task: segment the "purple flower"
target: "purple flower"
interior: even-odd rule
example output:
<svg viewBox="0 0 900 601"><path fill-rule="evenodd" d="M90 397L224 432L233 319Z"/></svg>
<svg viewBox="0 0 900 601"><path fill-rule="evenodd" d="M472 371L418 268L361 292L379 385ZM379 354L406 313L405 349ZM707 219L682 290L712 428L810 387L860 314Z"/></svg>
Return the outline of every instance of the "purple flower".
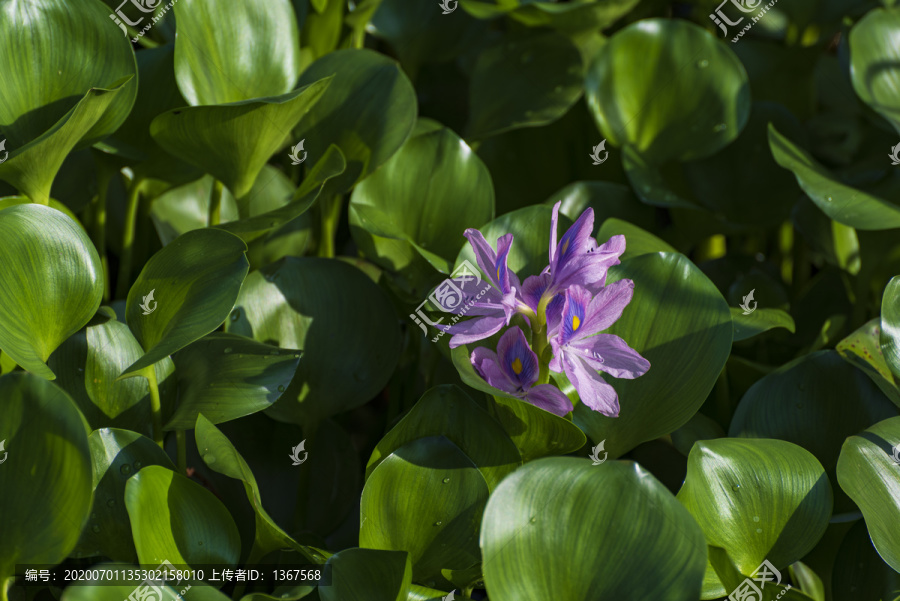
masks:
<svg viewBox="0 0 900 601"><path fill-rule="evenodd" d="M554 356L549 365L553 372L564 372L578 392L582 402L593 410L615 418L619 413L619 402L615 389L604 381L596 370L604 371L614 377L632 379L643 375L650 367L650 363L618 336L600 333L617 321L632 297L634 284L631 280L623 279L602 288L592 300L590 291L579 285L574 285L567 289L557 331L551 341Z"/></svg>
<svg viewBox="0 0 900 601"><path fill-rule="evenodd" d="M475 348L471 356L471 361L476 370L489 385L557 415L562 417L573 409L573 405L565 395L553 385L545 384L534 386L539 376L539 367L537 355L531 350L521 329L513 326L503 334L499 340L496 353L484 347Z"/></svg>
<svg viewBox="0 0 900 601"><path fill-rule="evenodd" d="M464 232L475 253L477 263L493 287L481 298L472 303L472 309L466 313L476 317L448 327L446 331L454 335L448 345L453 348L490 337L509 324L512 317L516 312L534 313L520 297L521 285L518 276L508 268L507 261L513 238L513 234L505 234L498 239L496 252L489 245L481 232L470 227Z"/></svg>

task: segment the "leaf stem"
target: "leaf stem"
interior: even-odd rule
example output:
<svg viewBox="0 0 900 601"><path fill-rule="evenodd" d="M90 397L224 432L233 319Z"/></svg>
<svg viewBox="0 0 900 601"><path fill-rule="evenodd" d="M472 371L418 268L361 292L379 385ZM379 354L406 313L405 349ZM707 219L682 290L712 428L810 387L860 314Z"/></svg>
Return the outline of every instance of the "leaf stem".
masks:
<svg viewBox="0 0 900 601"><path fill-rule="evenodd" d="M0 581L0 601L9 601L8 591L14 581L14 578L9 578L3 581Z"/></svg>
<svg viewBox="0 0 900 601"><path fill-rule="evenodd" d="M162 421L161 401L159 393L157 377L156 376L155 365L151 365L141 370L141 374L148 380L151 398L152 426L153 440L163 448L164 437Z"/></svg>
<svg viewBox="0 0 900 601"><path fill-rule="evenodd" d="M106 233L108 189L115 171L106 167L101 161L98 165L98 193L94 210L92 227L94 234L94 240L102 265L104 280L103 302L110 302L110 284L108 260L106 249Z"/></svg>
<svg viewBox="0 0 900 601"><path fill-rule="evenodd" d="M142 185L142 180L132 179L127 191L127 204L123 236L122 253L120 258L119 271L117 282L115 298L119 299L126 298L130 285L130 278L134 247L136 225Z"/></svg>
<svg viewBox="0 0 900 601"><path fill-rule="evenodd" d="M221 220L221 206L223 195L223 185L221 181L215 179L211 192L209 207L208 225L211 227L219 224Z"/></svg>
<svg viewBox="0 0 900 601"><path fill-rule="evenodd" d="M543 295L539 302L534 320L535 326L532 330L532 343L533 349L538 358L539 368L539 376L536 385L547 384L550 378L549 369L549 360L544 361L544 355L549 343L547 337L546 308L553 297Z"/></svg>
<svg viewBox="0 0 900 601"><path fill-rule="evenodd" d="M178 473L185 475L187 471L186 454L187 450L186 437L186 431L180 429L176 431L177 453L177 465Z"/></svg>
<svg viewBox="0 0 900 601"><path fill-rule="evenodd" d="M335 236L341 212L342 199L340 195L322 198L319 205L320 213L320 237L318 251L318 257L333 258L335 255Z"/></svg>

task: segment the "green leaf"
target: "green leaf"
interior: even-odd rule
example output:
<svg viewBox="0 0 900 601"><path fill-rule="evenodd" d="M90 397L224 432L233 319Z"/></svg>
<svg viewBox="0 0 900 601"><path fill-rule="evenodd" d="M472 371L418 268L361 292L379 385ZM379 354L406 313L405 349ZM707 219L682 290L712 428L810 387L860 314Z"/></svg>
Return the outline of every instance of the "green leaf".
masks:
<svg viewBox="0 0 900 601"><path fill-rule="evenodd" d="M15 572L16 564L57 564L63 561L75 547L91 508L91 467L87 425L68 395L54 384L31 374L17 372L0 377L0 408L4 417L0 422L0 441L4 441L4 460L0 472L0 527L4 543L0 548L0 588Z"/></svg>
<svg viewBox="0 0 900 601"><path fill-rule="evenodd" d="M748 339L769 330L776 328L783 328L793 333L795 332L795 324L790 314L780 309L768 308L760 308L745 316L743 309L731 307L730 310L733 321L735 342Z"/></svg>
<svg viewBox="0 0 900 601"><path fill-rule="evenodd" d="M373 51L361 49L344 49L329 53L315 62L303 72L298 85L306 85L332 75L335 79L322 98L299 124L296 130L304 132L307 150L312 157L321 156L330 144L337 144L347 161L347 170L328 185L329 193L339 193L347 190L386 161L402 146L414 127L417 113L417 103L414 89L395 61Z"/></svg>
<svg viewBox="0 0 900 601"><path fill-rule="evenodd" d="M374 549L350 548L342 551L329 558L327 563L333 566L332 578L333 582L332 586L320 587L318 591L321 601L341 601L368 598L386 601L406 601L411 585L412 571L408 554L404 552L373 550Z"/></svg>
<svg viewBox="0 0 900 601"><path fill-rule="evenodd" d="M231 311L248 271L249 265L245 255L247 248L244 242L230 233L215 229L189 231L158 252L147 262L128 294L126 313L128 324L147 353L123 372L122 376L129 376L179 350L213 331L224 321ZM151 310L148 316L141 307L142 303Z"/></svg>
<svg viewBox="0 0 900 601"><path fill-rule="evenodd" d="M240 200L249 192L266 163L285 143L285 133L295 126L323 96L331 83L331 79L323 79L282 95L237 102L225 105L188 107L168 111L155 118L150 127L153 137L166 151L212 175L225 184L236 199Z"/></svg>
<svg viewBox="0 0 900 601"><path fill-rule="evenodd" d="M779 570L799 559L813 548L825 532L832 509L832 490L823 468L813 455L796 445L780 440L727 438L697 442L690 452L684 484L677 496L703 529L709 545L725 549L743 575L750 575L766 558Z"/></svg>
<svg viewBox="0 0 900 601"><path fill-rule="evenodd" d="M673 253L678 252L667 243L643 229L625 221L613 218L603 221L595 237L601 244L616 235L624 235L626 239L626 249L621 257L622 261L645 254L666 253Z"/></svg>
<svg viewBox="0 0 900 601"><path fill-rule="evenodd" d="M882 299L881 318L881 350L887 365L895 376L900 376L900 276L895 276L890 281L885 289Z"/></svg>
<svg viewBox="0 0 900 601"><path fill-rule="evenodd" d="M397 153L378 170L355 188L351 197L351 208L362 226L374 235L408 241L442 273L449 273L461 245L466 241L462 233L468 228L477 227L492 219L494 212L494 193L489 172L479 158L457 135L447 128L440 128L410 138Z"/></svg>
<svg viewBox="0 0 900 601"><path fill-rule="evenodd" d="M502 425L507 434L513 441L519 450L523 463L538 458L553 455L564 455L582 448L586 442L585 434L570 421L520 400L494 396L487 400L487 409L489 414Z"/></svg>
<svg viewBox="0 0 900 601"><path fill-rule="evenodd" d="M240 538L236 525L225 507L212 492L181 475L161 466L149 466L142 469L128 480L125 487L125 503L131 523L133 537L140 564L153 564L163 557L175 565L213 564L234 566L240 557Z"/></svg>
<svg viewBox="0 0 900 601"><path fill-rule="evenodd" d="M567 3L537 2L523 2L522 6L509 14L512 18L533 27L546 26L571 34L590 30L599 31L605 29L630 12L638 4L640 0L575 0Z"/></svg>
<svg viewBox="0 0 900 601"><path fill-rule="evenodd" d="M724 549L710 545L708 571L717 574L717 582L722 583L721 594L715 593L716 597L725 595L730 590L735 599L752 588L741 586L747 580L728 555ZM790 585L781 585L777 583L782 580L781 572L776 575L767 570L767 577L774 580L760 581L764 576L760 575L756 582L756 586L760 589L761 597L754 592L750 592L751 597L763 601L816 601ZM704 598L713 598L704 590Z"/></svg>
<svg viewBox="0 0 900 601"><path fill-rule="evenodd" d="M856 230L841 223L830 219L810 200L804 198L796 203L792 215L792 220L796 228L814 251L822 253L828 261L852 275L857 275L861 267L861 261L859 241Z"/></svg>
<svg viewBox="0 0 900 601"><path fill-rule="evenodd" d="M845 225L861 230L880 230L900 227L900 205L848 186L840 182L807 152L797 146L781 134L770 123L769 130L769 141L773 156L780 166L793 172L800 186L810 199L830 218Z"/></svg>
<svg viewBox="0 0 900 601"><path fill-rule="evenodd" d="M900 417L892 417L876 424L859 434L849 438L844 442L837 464L837 479L842 489L849 495L862 511L869 534L879 555L895 571L900 572L900 541L896 538L897 526L900 521L900 472L896 458L899 454L896 449L900 449Z"/></svg>
<svg viewBox="0 0 900 601"><path fill-rule="evenodd" d="M612 457L618 457L639 444L667 434L687 423L700 407L713 387L730 353L732 341L732 321L728 305L714 285L691 261L681 254L657 253L634 257L610 269L607 284L625 278L634 280L634 297L622 316L607 332L622 338L650 362L651 368L645 375L633 380L611 378L607 380L617 391L621 408L618 418L606 417L579 403L574 410L574 421L595 441L606 440Z"/></svg>
<svg viewBox="0 0 900 601"><path fill-rule="evenodd" d="M10 206L0 211L0 264L4 265L0 273L0 349L23 368L48 379L54 379L55 375L45 363L58 346L87 323L99 307L103 291L103 271L97 251L83 229L79 225L57 210L36 204Z"/></svg>
<svg viewBox="0 0 900 601"><path fill-rule="evenodd" d="M420 438L399 448L387 457L372 471L363 490L360 508L361 522L359 540L364 547L408 552L413 569L413 579L430 586L447 584L441 576L441 569L463 569L479 562L478 528L489 493L487 483L472 461L455 445L443 436ZM406 485L398 488L400 481Z"/></svg>
<svg viewBox="0 0 900 601"><path fill-rule="evenodd" d="M750 114L750 94L746 72L734 53L707 31L689 21L670 19L643 19L616 32L588 70L585 86L589 106L604 137L614 146L631 146L649 161L656 164L675 159L685 161L709 156L733 141L744 126Z"/></svg>
<svg viewBox="0 0 900 601"><path fill-rule="evenodd" d="M228 331L284 348L305 350L292 383L278 403L266 412L277 419L297 423L300 416L315 421L346 411L369 401L384 387L394 370L400 354L400 333L396 315L385 293L361 271L341 261L333 259L288 257L250 275L244 284L230 320L226 325Z"/></svg>
<svg viewBox="0 0 900 601"><path fill-rule="evenodd" d="M585 459L549 458L529 463L504 480L490 498L483 518L481 539L485 583L491 600L550 599L557 601L597 601L609 599L651 599L663 601L679 601L698 598L707 554L703 533L691 517L662 484L636 463L611 461L596 467ZM573 558L577 558L578 569L573 569Z"/></svg>
<svg viewBox="0 0 900 601"><path fill-rule="evenodd" d="M583 64L579 50L567 37L557 33L549 32L516 39L502 39L482 52L475 63L469 84L471 114L467 137L479 139L520 127L537 126L552 123L568 111L582 95Z"/></svg>
<svg viewBox="0 0 900 601"><path fill-rule="evenodd" d="M490 490L494 489L504 477L516 469L521 462L519 452L500 424L493 420L488 412L480 407L461 389L452 385L443 385L428 390L397 425L388 432L376 446L366 467L366 477L392 453L401 447L417 439L426 437L443 436L457 446L480 470Z"/></svg>
<svg viewBox="0 0 900 601"><path fill-rule="evenodd" d="M263 507L260 491L255 477L249 466L227 437L202 414L198 414L196 421L195 436L198 450L207 466L219 473L242 482L248 498L255 514L255 538L249 561L255 561L273 551L288 548L298 551L312 562L325 563L325 557L308 547L300 545L277 525Z"/></svg>
<svg viewBox="0 0 900 601"><path fill-rule="evenodd" d="M179 403L175 414L166 426L167 430L191 430L201 413L214 425L263 410L275 403L291 382L300 360L296 352L257 342L238 335L214 332L187 346L176 355L175 364L179 381Z"/></svg>
<svg viewBox="0 0 900 601"><path fill-rule="evenodd" d="M214 0L193 0L174 4L178 30L175 45L175 73L181 92L192 106L224 104L284 94L293 89L300 71L299 36L296 17L290 0L246 0L225 9Z"/></svg>
<svg viewBox="0 0 900 601"><path fill-rule="evenodd" d="M115 26L111 27L109 11L102 3L91 0L81 2L76 9L67 0L36 0L25 3L14 0L3 0L0 5L4 18L0 26L0 73L4 74L4 96L0 108L0 121L11 157L0 167L0 178L8 180L34 200L46 204L51 183L66 155L76 146L89 146L117 129L131 110L137 91L135 56L128 41Z"/></svg>
<svg viewBox="0 0 900 601"><path fill-rule="evenodd" d="M86 328L70 337L51 355L48 365L58 377L57 383L70 394L92 428L124 428L152 437L152 410L149 384L145 378L134 378L121 381L117 380L120 373L143 355L143 350L126 325L113 319L101 323L95 318ZM163 415L171 415L177 393L173 362L167 358L155 364ZM111 312L111 308L103 307L101 313ZM114 559L132 560L106 555Z"/></svg>
<svg viewBox="0 0 900 601"><path fill-rule="evenodd" d="M820 351L797 359L758 380L744 395L736 410L729 429L730 437L780 439L799 445L814 455L824 468L829 477L833 477L843 441L876 422L897 415L897 409L863 373L844 361L833 351ZM848 503L839 494L836 505L839 511L849 511Z"/></svg>
<svg viewBox="0 0 900 601"><path fill-rule="evenodd" d="M152 440L129 430L110 428L101 428L93 431L88 439L93 467L93 505L91 509L91 517L83 532L76 548L77 556L87 557L99 554L115 561L136 562L137 556L132 537L132 532L125 504L125 489L127 480L144 466L155 465L174 470L175 466L163 450Z"/></svg>
<svg viewBox="0 0 900 601"><path fill-rule="evenodd" d="M870 11L854 25L849 34L850 62L850 73L854 89L859 97L891 123L895 130L900 134L900 102L897 97L900 86L900 68L897 64L899 57L897 50L896 38L900 31L900 7L892 8L876 8Z"/></svg>
<svg viewBox="0 0 900 601"><path fill-rule="evenodd" d="M900 388L887 362L881 346L881 320L876 317L865 324L838 343L835 348L842 358L866 374L893 403L900 408Z"/></svg>
<svg viewBox="0 0 900 601"><path fill-rule="evenodd" d="M883 562L873 545L864 521L860 519L845 536L835 558L831 582L831 589L835 599L850 599L895 601L900 592L900 575Z"/></svg>

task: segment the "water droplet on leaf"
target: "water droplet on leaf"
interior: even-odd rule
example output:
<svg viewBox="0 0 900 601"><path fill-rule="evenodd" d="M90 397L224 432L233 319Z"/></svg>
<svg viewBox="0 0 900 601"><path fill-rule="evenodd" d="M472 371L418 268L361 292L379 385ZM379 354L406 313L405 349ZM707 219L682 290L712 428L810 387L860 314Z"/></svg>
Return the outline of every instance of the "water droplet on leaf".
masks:
<svg viewBox="0 0 900 601"><path fill-rule="evenodd" d="M92 531L95 533L99 533L101 530L100 526L95 524L95 525L92 526Z"/></svg>
<svg viewBox="0 0 900 601"><path fill-rule="evenodd" d="M120 467L120 472L124 475L128 475L132 472L132 468L131 465L125 464Z"/></svg>
<svg viewBox="0 0 900 601"><path fill-rule="evenodd" d="M277 388L278 391L280 392L284 392L285 388L283 385L279 385Z"/></svg>
<svg viewBox="0 0 900 601"><path fill-rule="evenodd" d="M450 478L445 478L441 481L444 483L445 483L445 484L450 482Z"/></svg>
<svg viewBox="0 0 900 601"><path fill-rule="evenodd" d="M719 132L723 131L727 128L726 124L722 123L718 124L713 127L714 132Z"/></svg>
<svg viewBox="0 0 900 601"><path fill-rule="evenodd" d="M229 347L224 349L224 353L231 353L233 349Z"/></svg>
<svg viewBox="0 0 900 601"><path fill-rule="evenodd" d="M709 63L710 62L706 59L702 59L696 62L696 64L698 68L704 68L708 67Z"/></svg>

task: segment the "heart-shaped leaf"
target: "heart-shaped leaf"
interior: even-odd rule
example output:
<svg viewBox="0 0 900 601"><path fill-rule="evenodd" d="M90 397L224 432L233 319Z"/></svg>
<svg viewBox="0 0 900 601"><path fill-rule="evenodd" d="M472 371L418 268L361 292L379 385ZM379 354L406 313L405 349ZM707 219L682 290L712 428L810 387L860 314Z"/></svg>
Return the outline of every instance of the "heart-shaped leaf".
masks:
<svg viewBox="0 0 900 601"><path fill-rule="evenodd" d="M378 170L355 188L351 198L351 205L360 224L372 234L383 237L404 239L409 242L442 273L449 273L460 247L465 240L462 235L466 228L477 227L492 219L494 212L494 193L489 172L475 153L450 129L442 128L412 136L398 152Z"/></svg>
<svg viewBox="0 0 900 601"><path fill-rule="evenodd" d="M890 281L885 289L882 299L881 316L881 350L887 365L895 376L900 376L900 276L895 276Z"/></svg>
<svg viewBox="0 0 900 601"><path fill-rule="evenodd" d="M747 314L741 308L730 308L734 329L734 342L748 339L769 330L776 328L783 328L793 333L795 332L795 324L790 314L780 309L762 308Z"/></svg>
<svg viewBox="0 0 900 601"><path fill-rule="evenodd" d="M523 2L521 6L509 14L512 18L533 27L546 26L571 34L590 30L599 31L605 29L619 19L627 14L638 4L639 0L575 0L567 3L556 3L544 1Z"/></svg>
<svg viewBox="0 0 900 601"><path fill-rule="evenodd" d="M386 457L401 447L420 438L438 436L444 436L459 448L480 470L490 490L494 489L503 477L512 472L522 462L518 451L500 424L458 387L451 385L443 385L427 391L411 410L376 446L366 467L366 478L370 476L375 468L383 462Z"/></svg>
<svg viewBox="0 0 900 601"><path fill-rule="evenodd" d="M800 559L813 548L825 532L832 509L832 490L824 470L814 456L797 445L781 440L724 438L697 442L689 453L686 479L677 496L703 529L708 545L724 548L742 574L750 575L766 558L779 570Z"/></svg>
<svg viewBox="0 0 900 601"><path fill-rule="evenodd" d="M242 288L233 313L226 327L228 331L281 347L299 349L304 352L291 385L276 405L266 412L279 419L296 423L301 415L315 421L347 410L369 401L387 382L399 358L400 336L396 315L385 293L362 272L346 263L333 259L288 257L250 275Z"/></svg>
<svg viewBox="0 0 900 601"><path fill-rule="evenodd" d="M583 458L546 458L527 464L505 479L492 495L485 510L481 536L485 585L492 600L551 599L558 601L599 601L609 599L649 599L675 601L699 598L706 557L706 546L702 531L669 491L637 463L612 461L596 467ZM572 569L573 558L577 557L578 570Z"/></svg>
<svg viewBox="0 0 900 601"><path fill-rule="evenodd" d="M900 407L900 387L887 362L881 346L881 322L880 318L874 318L842 340L836 345L835 349L844 359L867 375L894 404ZM899 283L892 286L890 282L887 289L895 289ZM886 308L882 308L882 313L886 313Z"/></svg>
<svg viewBox="0 0 900 601"><path fill-rule="evenodd" d="M841 487L861 509L870 536L881 558L896 571L900 573L900 542L897 538L897 525L900 521L900 417L892 417L876 424L857 435L848 438L844 443L837 464L837 478Z"/></svg>
<svg viewBox="0 0 900 601"><path fill-rule="evenodd" d="M342 550L330 558L327 563L332 566L332 586L320 587L318 591L321 601L341 601L352 599L369 597L381 601L407 601L411 584L412 570L408 554L403 552L356 548Z"/></svg>
<svg viewBox="0 0 900 601"><path fill-rule="evenodd" d="M717 379L730 353L732 340L732 320L728 305L711 281L686 256L670 253L656 253L634 257L610 269L607 284L625 278L634 280L634 297L622 316L607 332L622 338L650 362L651 368L645 375L633 380L609 378L608 382L617 390L622 410L617 418L606 417L579 403L575 408L574 420L594 441L608 440L612 456L617 457L641 443L669 433L687 423L702 405Z"/></svg>
<svg viewBox="0 0 900 601"><path fill-rule="evenodd" d="M735 139L747 121L750 111L750 95L746 71L732 51L707 31L689 21L672 19L643 19L616 32L588 70L585 85L588 103L603 135L614 146L631 146L653 164L673 160L692 160L711 155Z"/></svg>
<svg viewBox="0 0 900 601"><path fill-rule="evenodd" d="M887 3L885 8L876 8L870 11L854 25L849 34L850 60L850 71L853 87L859 97L891 123L896 131L900 134L900 102L897 98L897 93L900 88L900 58L895 41L900 32L900 7L890 7Z"/></svg>
<svg viewBox="0 0 900 601"><path fill-rule="evenodd" d="M478 527L489 493L487 483L472 461L455 445L443 436L420 438L399 448L383 460L371 473L362 494L360 509L361 515L360 544L368 548L408 551L415 580L432 587L436 582L447 584L441 576L441 569L463 569L479 562ZM404 482L408 485L398 489L397 482Z"/></svg>
<svg viewBox="0 0 900 601"><path fill-rule="evenodd" d="M233 307L249 268L245 254L247 249L246 244L233 234L217 229L204 229L187 232L155 254L146 264L128 294L126 313L128 324L147 353L123 372L122 376L131 376L213 331L226 319Z"/></svg>
<svg viewBox="0 0 900 601"><path fill-rule="evenodd" d="M863 601L878 601L882 599L895 599L900 589L900 574L892 569L881 559L872 543L864 520L859 520L845 536L835 558L831 582L834 599L854 598Z"/></svg>
<svg viewBox="0 0 900 601"><path fill-rule="evenodd" d="M173 5L178 28L175 46L175 73L181 92L192 106L226 104L257 98L282 95L293 89L300 71L299 36L296 17L290 0L247 0L224 9L214 0L191 0Z"/></svg>
<svg viewBox="0 0 900 601"><path fill-rule="evenodd" d="M145 466L155 465L174 470L175 466L163 450L152 440L129 430L110 428L93 430L89 438L90 451L93 465L93 505L90 519L81 535L76 551L79 556L103 555L115 561L137 562L137 556L132 538L132 531L125 505L125 489L127 480Z"/></svg>
<svg viewBox="0 0 900 601"><path fill-rule="evenodd" d="M310 65L302 74L298 85L307 85L326 77L335 76L333 84L297 127L297 131L304 132L307 150L311 156L321 156L331 143L338 145L347 162L347 170L327 186L328 193L338 193L347 190L382 164L400 148L412 131L417 116L417 103L414 89L395 61L373 51L361 49L345 49L329 53Z"/></svg>
<svg viewBox="0 0 900 601"><path fill-rule="evenodd" d="M49 207L33 204L11 206L0 211L0 263L4 266L0 273L0 349L20 366L48 379L54 379L55 375L45 363L56 348L89 321L99 307L103 292L103 271L98 253L83 229L63 213Z"/></svg>
<svg viewBox="0 0 900 601"><path fill-rule="evenodd" d="M479 139L520 127L545 125L554 121L567 112L582 95L583 64L578 47L564 35L549 32L512 40L502 39L482 52L475 63L469 86L471 112L468 137Z"/></svg>
<svg viewBox="0 0 900 601"><path fill-rule="evenodd" d="M294 127L323 96L332 80L323 79L280 96L241 101L224 105L188 107L171 110L156 117L150 127L153 137L166 151L212 175L225 184L239 202L250 190L268 160L285 142L285 132Z"/></svg>
<svg viewBox="0 0 900 601"><path fill-rule="evenodd" d="M130 521L135 546L140 564L152 564L163 557L175 565L212 564L234 566L240 557L240 536L231 515L213 493L183 476L161 466L149 466L142 469L128 480L125 487L125 503Z"/></svg>
<svg viewBox="0 0 900 601"><path fill-rule="evenodd" d="M91 466L87 425L68 395L54 384L33 375L19 372L0 376L0 441L4 441L3 461L0 473L0 528L4 543L0 548L0 588L6 589L7 579L15 574L17 564L56 564L62 562L75 546L89 515L91 504Z"/></svg>

